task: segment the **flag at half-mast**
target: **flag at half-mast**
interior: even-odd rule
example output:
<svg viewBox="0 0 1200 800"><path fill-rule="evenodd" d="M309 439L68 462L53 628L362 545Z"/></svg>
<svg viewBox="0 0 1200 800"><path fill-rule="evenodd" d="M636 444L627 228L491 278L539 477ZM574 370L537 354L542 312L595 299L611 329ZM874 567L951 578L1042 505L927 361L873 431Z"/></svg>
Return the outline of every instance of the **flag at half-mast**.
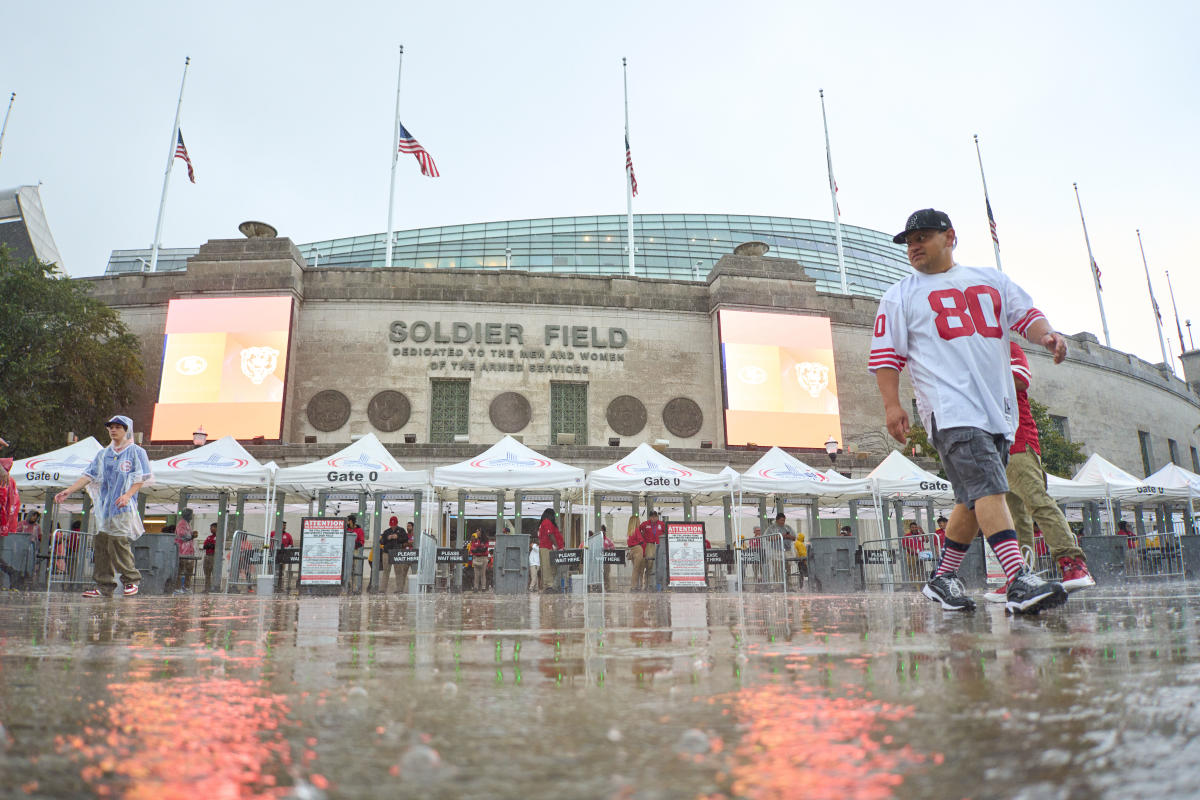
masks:
<svg viewBox="0 0 1200 800"><path fill-rule="evenodd" d="M401 123L399 127L399 152L413 154L417 159L422 174L431 177L439 177L439 172L433 159L425 149Z"/></svg>
<svg viewBox="0 0 1200 800"><path fill-rule="evenodd" d="M991 206L985 190L985 202L991 237L995 245L999 245L996 221L995 221Z"/></svg>
<svg viewBox="0 0 1200 800"><path fill-rule="evenodd" d="M1094 273L1096 284L1098 289L1102 290L1101 279L1101 271L1093 257L1091 261L1092 268Z"/></svg>
<svg viewBox="0 0 1200 800"><path fill-rule="evenodd" d="M194 169L182 137L181 130L177 131L177 142L175 152L175 158L181 159L185 162L190 182L195 183Z"/></svg>
<svg viewBox="0 0 1200 800"><path fill-rule="evenodd" d="M633 196L637 196L638 192L638 187L632 162L631 151L629 143L628 134L625 138L626 150L626 169L628 173L631 186L631 192Z"/></svg>

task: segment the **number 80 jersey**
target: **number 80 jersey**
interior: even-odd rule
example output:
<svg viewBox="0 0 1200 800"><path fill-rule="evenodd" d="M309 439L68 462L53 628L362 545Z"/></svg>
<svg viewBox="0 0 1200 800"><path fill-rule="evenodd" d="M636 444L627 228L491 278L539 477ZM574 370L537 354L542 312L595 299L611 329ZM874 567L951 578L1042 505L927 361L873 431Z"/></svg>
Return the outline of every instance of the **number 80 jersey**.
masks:
<svg viewBox="0 0 1200 800"><path fill-rule="evenodd" d="M1008 329L1024 335L1031 324L1044 315L1033 306L1029 294L996 269L954 265L948 272L932 275L914 272L891 287L882 298L876 319L868 368L872 373L881 368L903 369L908 365L922 423L931 432L931 417L935 417L938 429L967 426L1013 438L1018 422L1015 390L1011 374Z"/></svg>

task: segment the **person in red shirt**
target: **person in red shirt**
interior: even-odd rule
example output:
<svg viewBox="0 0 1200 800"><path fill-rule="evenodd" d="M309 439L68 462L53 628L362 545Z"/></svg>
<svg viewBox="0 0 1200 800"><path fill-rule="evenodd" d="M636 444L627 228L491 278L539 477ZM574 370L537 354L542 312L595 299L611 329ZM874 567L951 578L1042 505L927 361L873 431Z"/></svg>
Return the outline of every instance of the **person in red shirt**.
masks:
<svg viewBox="0 0 1200 800"><path fill-rule="evenodd" d="M917 554L925 548L924 532L916 521L909 522L908 532L902 538L902 545L904 549L913 554Z"/></svg>
<svg viewBox="0 0 1200 800"><path fill-rule="evenodd" d="M948 522L947 518L943 516L939 516L937 519L937 528L935 532L938 538L938 545L939 553L944 548L946 533L945 529Z"/></svg>
<svg viewBox="0 0 1200 800"><path fill-rule="evenodd" d="M204 553L203 564L203 568L205 579L205 593L210 592L214 566L216 545L217 522L210 523L210 533L204 541L202 547Z"/></svg>
<svg viewBox="0 0 1200 800"><path fill-rule="evenodd" d="M290 548L294 546L294 541L291 535L287 530L287 524L285 520L282 524L281 542L280 547L283 548ZM272 543L274 543L277 535L275 531L272 531L271 536Z"/></svg>
<svg viewBox="0 0 1200 800"><path fill-rule="evenodd" d="M1128 537L1127 540L1127 549L1131 550L1136 549L1137 545L1135 538L1135 534L1128 528L1128 523L1121 519L1118 524L1116 535Z"/></svg>
<svg viewBox="0 0 1200 800"><path fill-rule="evenodd" d="M18 488L15 481L10 474L13 462L12 458L2 458L0 462L0 536L6 536L10 533L17 532L19 523L20 500ZM0 559L0 571L9 576L9 587L14 586L17 576L16 570Z"/></svg>
<svg viewBox="0 0 1200 800"><path fill-rule="evenodd" d="M1010 453L1006 471L1009 488L1006 498L1015 526L1021 550L1034 552L1034 524L1043 531L1046 544L1062 575L1062 586L1069 592L1096 585L1089 572L1083 552L1071 532L1062 512L1046 491L1046 475L1040 459L1040 444L1036 424L1033 418L1027 392L1032 378L1025 352L1014 342L1010 342L1011 370L1016 390L1019 423Z"/></svg>
<svg viewBox="0 0 1200 800"><path fill-rule="evenodd" d="M551 569L551 551L563 549L565 545L561 532L555 522L555 514L553 508L548 508L543 511L537 532L539 543L539 554L543 587L551 586L558 587L559 583L556 573Z"/></svg>
<svg viewBox="0 0 1200 800"><path fill-rule="evenodd" d="M656 582L654 574L654 567L657 548L661 536L665 531L665 525L660 521L658 510L650 510L645 521L638 526L637 533L642 550L642 556L640 564L635 564L635 570L633 586L635 590L651 591L656 589Z"/></svg>
<svg viewBox="0 0 1200 800"><path fill-rule="evenodd" d="M487 584L486 573L489 549L486 533L478 529L472 534L468 550L472 558L474 592L485 592Z"/></svg>

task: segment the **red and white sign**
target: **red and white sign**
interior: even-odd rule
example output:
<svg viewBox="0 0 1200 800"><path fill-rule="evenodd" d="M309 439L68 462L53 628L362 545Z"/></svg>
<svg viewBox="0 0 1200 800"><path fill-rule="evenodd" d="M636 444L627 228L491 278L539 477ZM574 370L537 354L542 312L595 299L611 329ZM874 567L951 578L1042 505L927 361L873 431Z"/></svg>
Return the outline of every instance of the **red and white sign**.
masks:
<svg viewBox="0 0 1200 800"><path fill-rule="evenodd" d="M704 522L668 522L666 537L668 576L668 586L706 586L706 570L704 550Z"/></svg>
<svg viewBox="0 0 1200 800"><path fill-rule="evenodd" d="M319 518L302 518L300 544L300 586L331 585L338 585L342 584L345 531L345 521L341 518Z"/></svg>

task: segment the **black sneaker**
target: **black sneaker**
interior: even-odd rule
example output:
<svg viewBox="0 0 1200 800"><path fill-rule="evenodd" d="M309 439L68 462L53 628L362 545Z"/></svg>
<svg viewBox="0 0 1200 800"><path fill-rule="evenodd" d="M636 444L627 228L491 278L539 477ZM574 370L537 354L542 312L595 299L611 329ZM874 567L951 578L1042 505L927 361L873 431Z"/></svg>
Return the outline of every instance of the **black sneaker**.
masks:
<svg viewBox="0 0 1200 800"><path fill-rule="evenodd" d="M1039 577L1027 567L1022 567L1009 584L1006 591L1006 609L1015 614L1036 614L1043 609L1056 607L1065 604L1069 596L1059 581L1046 581Z"/></svg>
<svg viewBox="0 0 1200 800"><path fill-rule="evenodd" d="M940 603L945 610L960 611L974 611L976 606L975 602L966 596L964 584L955 572L951 572L933 577L923 587L922 592L926 597Z"/></svg>

